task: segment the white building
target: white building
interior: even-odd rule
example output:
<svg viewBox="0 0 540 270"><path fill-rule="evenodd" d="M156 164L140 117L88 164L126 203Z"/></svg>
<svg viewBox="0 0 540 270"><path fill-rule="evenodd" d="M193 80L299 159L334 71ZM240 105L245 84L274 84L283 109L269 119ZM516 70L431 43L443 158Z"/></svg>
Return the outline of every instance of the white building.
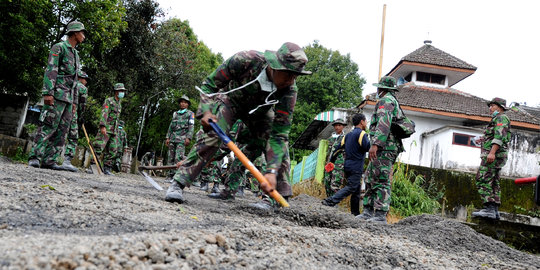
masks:
<svg viewBox="0 0 540 270"><path fill-rule="evenodd" d="M452 88L453 85L473 74L477 68L455 57L432 46L427 40L425 45L406 56L387 74L398 79L399 89L395 94L405 114L416 123L416 133L410 138L403 140L406 151L398 158L405 163L429 167L473 172L477 170L480 162L480 148L472 143L472 138L483 133L485 127L491 119L487 105L488 101L465 92ZM512 140L510 144L509 158L501 173L506 176L517 177L527 177L540 174L540 118L534 114L537 112L517 107L512 110L508 110L507 114L511 120ZM332 130L329 123L338 117L347 118L355 112L362 110L369 120L376 104L375 93L371 93L357 108L349 109L336 108L331 112L323 112L315 119L292 147L313 149L318 144L318 140L327 138ZM330 118L331 114L337 117Z"/></svg>

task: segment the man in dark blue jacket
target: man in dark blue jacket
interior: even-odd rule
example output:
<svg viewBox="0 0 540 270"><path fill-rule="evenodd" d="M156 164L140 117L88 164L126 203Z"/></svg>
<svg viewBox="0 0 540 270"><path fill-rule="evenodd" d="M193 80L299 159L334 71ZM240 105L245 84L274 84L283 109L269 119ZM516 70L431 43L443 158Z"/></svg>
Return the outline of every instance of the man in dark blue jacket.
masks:
<svg viewBox="0 0 540 270"><path fill-rule="evenodd" d="M360 214L359 210L360 194L360 187L366 154L370 147L370 142L368 134L364 131L367 126L366 118L362 113L356 114L352 118L354 129L344 137L341 144L338 149L345 150L345 161L344 166L345 176L347 180L347 185L332 196L327 198L322 201L322 205L332 206L336 205L348 196L352 194L350 203L351 205L351 213L356 216ZM333 160L339 151L334 150L334 156L330 159Z"/></svg>

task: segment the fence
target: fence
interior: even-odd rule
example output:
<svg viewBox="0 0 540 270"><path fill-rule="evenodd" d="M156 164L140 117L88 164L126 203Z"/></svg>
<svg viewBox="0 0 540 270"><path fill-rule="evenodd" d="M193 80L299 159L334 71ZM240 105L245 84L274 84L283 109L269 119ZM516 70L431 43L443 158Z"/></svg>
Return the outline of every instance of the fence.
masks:
<svg viewBox="0 0 540 270"><path fill-rule="evenodd" d="M324 175L324 166L326 161L326 157L328 148L328 140L321 140L319 143L319 147L315 150L308 156L304 156L302 162L298 163L292 170L291 184L295 184L306 180L314 178L319 182L322 182Z"/></svg>

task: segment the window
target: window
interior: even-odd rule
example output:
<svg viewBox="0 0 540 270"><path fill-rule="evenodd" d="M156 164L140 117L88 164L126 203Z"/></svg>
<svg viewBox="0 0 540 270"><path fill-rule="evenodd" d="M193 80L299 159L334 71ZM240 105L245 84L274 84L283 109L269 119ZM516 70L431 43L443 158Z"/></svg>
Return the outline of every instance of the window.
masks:
<svg viewBox="0 0 540 270"><path fill-rule="evenodd" d="M417 72L416 80L419 81L431 83L444 85L445 81L445 75L435 74L431 73Z"/></svg>
<svg viewBox="0 0 540 270"><path fill-rule="evenodd" d="M479 146L475 145L473 141L473 139L475 136L464 134L457 133L453 133L453 140L452 144L479 148Z"/></svg>

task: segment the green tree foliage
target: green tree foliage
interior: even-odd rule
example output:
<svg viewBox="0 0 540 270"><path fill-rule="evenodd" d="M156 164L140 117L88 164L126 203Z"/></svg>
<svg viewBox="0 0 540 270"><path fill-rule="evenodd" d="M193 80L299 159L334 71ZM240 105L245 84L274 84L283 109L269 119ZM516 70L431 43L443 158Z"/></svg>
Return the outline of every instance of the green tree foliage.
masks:
<svg viewBox="0 0 540 270"><path fill-rule="evenodd" d="M1 0L0 9L0 45L0 90L6 91L10 93L28 94L33 101L38 99L43 77L43 68L46 62L49 48L47 46L49 29L54 22L54 16L50 12L53 6L51 2L46 0L27 0L13 1Z"/></svg>
<svg viewBox="0 0 540 270"><path fill-rule="evenodd" d="M349 108L358 105L362 100L362 88L365 83L365 79L358 74L358 65L352 61L349 54L345 55L341 55L338 51L331 50L324 47L316 41L303 49L309 60L305 69L313 72L312 76L299 76L297 80L297 85L299 89L290 137L290 141L294 142L311 122L318 113L330 110L334 107ZM293 159L298 161L305 152L301 150L295 150Z"/></svg>
<svg viewBox="0 0 540 270"><path fill-rule="evenodd" d="M36 102L40 97L44 69L50 47L64 38L67 24L72 21L78 20L84 23L88 31L87 41L78 47L81 57L81 63L85 66L96 66L105 51L109 50L118 44L119 33L127 24L121 20L125 13L121 0L97 0L93 1L63 0L52 1L40 0L21 0L13 1L1 0L0 13L2 17L0 34L0 59L2 63L0 73L0 86L11 93L27 94Z"/></svg>

